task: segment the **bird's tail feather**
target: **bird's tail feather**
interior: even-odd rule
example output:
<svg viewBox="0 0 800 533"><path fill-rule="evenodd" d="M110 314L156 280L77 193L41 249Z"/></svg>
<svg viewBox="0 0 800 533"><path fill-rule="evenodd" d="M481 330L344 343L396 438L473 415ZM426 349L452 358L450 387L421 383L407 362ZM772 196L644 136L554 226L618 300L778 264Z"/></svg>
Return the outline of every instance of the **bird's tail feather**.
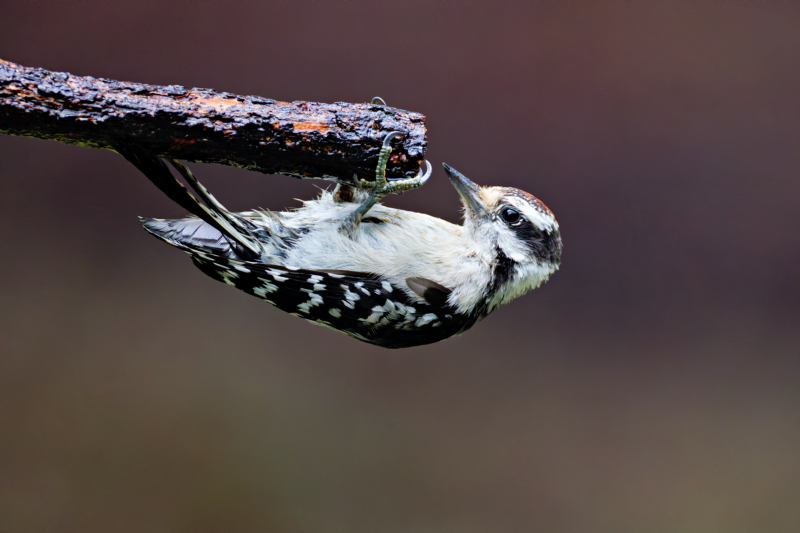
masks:
<svg viewBox="0 0 800 533"><path fill-rule="evenodd" d="M236 253L250 259L261 256L264 248L253 234L254 227L251 222L230 212L222 206L204 186L200 184L187 167L171 159L166 159L189 184L205 203L200 202L195 196L174 177L162 159L151 152L128 143L118 141L113 148L135 166L154 184L172 200L211 227L203 229L201 221L171 221L156 219L142 219L142 223L148 231L172 244L198 244L205 240L214 249L223 249L223 239L232 240L228 248L234 247ZM198 230L201 234L208 233L205 237L196 238ZM209 231L212 227L216 232Z"/></svg>
<svg viewBox="0 0 800 533"><path fill-rule="evenodd" d="M199 218L193 216L188 218L178 219L164 219L140 217L140 221L145 230L160 239L187 252L194 253L207 253L217 256L232 258L240 258L249 252L240 246L211 225Z"/></svg>

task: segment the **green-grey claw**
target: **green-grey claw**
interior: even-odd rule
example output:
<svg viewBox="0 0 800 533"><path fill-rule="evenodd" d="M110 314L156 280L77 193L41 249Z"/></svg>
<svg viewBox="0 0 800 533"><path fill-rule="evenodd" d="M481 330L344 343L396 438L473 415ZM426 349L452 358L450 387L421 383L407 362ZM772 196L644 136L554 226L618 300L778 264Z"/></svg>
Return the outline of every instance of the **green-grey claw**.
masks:
<svg viewBox="0 0 800 533"><path fill-rule="evenodd" d="M376 178L374 182L361 181L360 186L364 188L372 188L371 192L368 198L348 216L342 225L341 230L352 236L364 215L382 198L389 194L400 194L418 188L430 178L432 171L432 167L428 161L424 160L427 170L423 173L421 169L414 178L387 181L385 174L387 162L392 151L390 144L393 139L404 134L403 132L393 131L386 135L383 141L378 160L378 164L376 168Z"/></svg>

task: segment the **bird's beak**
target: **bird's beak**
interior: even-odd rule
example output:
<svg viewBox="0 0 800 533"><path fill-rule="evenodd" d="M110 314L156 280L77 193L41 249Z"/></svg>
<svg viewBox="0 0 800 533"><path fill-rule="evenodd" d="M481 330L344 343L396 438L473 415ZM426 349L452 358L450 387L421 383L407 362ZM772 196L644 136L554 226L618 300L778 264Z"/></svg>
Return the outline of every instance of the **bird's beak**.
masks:
<svg viewBox="0 0 800 533"><path fill-rule="evenodd" d="M465 176L448 165L443 162L443 166L452 184L463 200L476 217L489 218L489 211L480 196L480 187L470 180Z"/></svg>

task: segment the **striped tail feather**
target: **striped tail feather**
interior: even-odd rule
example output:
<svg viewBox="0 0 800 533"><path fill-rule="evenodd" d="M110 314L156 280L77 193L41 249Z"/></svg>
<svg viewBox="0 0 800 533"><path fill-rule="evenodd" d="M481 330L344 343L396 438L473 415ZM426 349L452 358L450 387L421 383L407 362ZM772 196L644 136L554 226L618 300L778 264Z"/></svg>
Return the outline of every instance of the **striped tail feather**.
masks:
<svg viewBox="0 0 800 533"><path fill-rule="evenodd" d="M142 219L142 223L147 231L171 244L185 248L195 249L208 247L212 250L222 252L226 257L233 253L242 258L251 260L260 257L265 250L253 233L256 228L251 222L230 212L221 205L205 187L200 184L187 167L171 159L166 159L189 184L205 203L201 203L195 196L174 177L162 159L155 154L126 142L118 142L113 146L116 151L140 170L146 177L172 200L197 217L180 220Z"/></svg>
<svg viewBox="0 0 800 533"><path fill-rule="evenodd" d="M225 258L242 259L250 255L249 250L243 248L237 243L206 222L199 218L193 216L182 219L166 219L139 217L142 225L146 231L158 238L185 251L195 253L202 252Z"/></svg>

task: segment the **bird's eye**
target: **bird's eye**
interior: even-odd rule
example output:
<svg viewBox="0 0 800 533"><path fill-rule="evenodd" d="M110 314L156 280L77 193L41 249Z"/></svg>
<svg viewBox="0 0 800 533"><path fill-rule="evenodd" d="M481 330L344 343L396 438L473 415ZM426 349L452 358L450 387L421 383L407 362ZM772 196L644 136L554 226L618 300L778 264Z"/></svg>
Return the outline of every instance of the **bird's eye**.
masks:
<svg viewBox="0 0 800 533"><path fill-rule="evenodd" d="M513 209L509 208L504 208L501 212L501 216L504 222L508 224L513 225L519 222L521 217L519 212Z"/></svg>

